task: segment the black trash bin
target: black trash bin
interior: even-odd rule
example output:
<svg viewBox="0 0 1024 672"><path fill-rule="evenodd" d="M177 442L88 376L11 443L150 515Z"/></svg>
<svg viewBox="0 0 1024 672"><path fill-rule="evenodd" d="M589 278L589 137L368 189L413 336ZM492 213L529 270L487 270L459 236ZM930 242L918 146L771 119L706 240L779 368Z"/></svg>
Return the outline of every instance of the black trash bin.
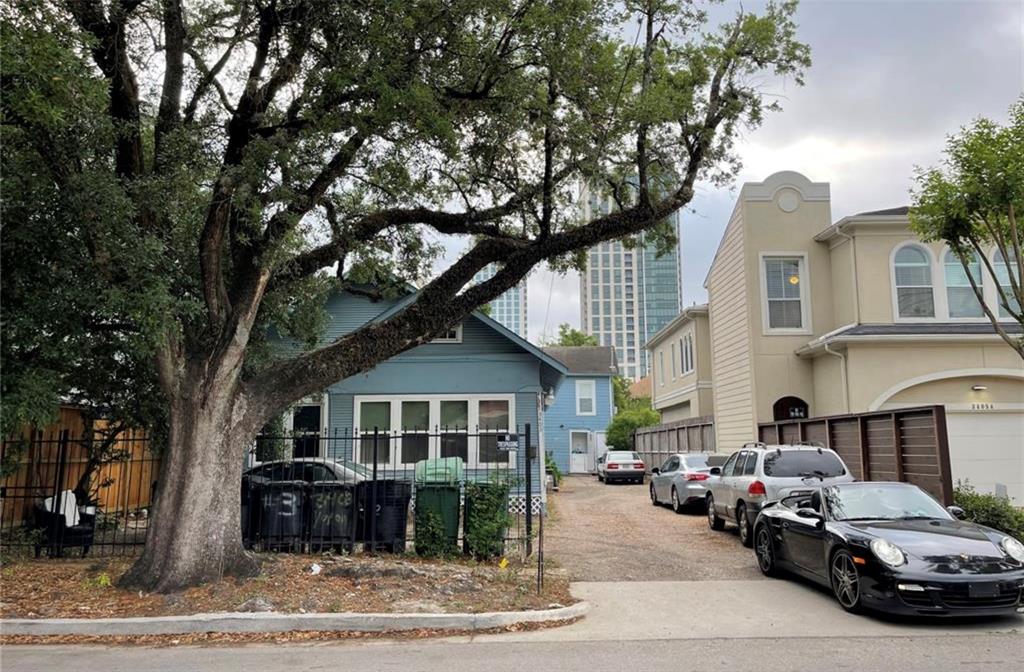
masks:
<svg viewBox="0 0 1024 672"><path fill-rule="evenodd" d="M259 501L260 510L258 523L260 542L263 549L284 550L296 549L301 546L305 520L306 503L308 494L308 484L303 481L271 481L266 483L258 490L260 494Z"/></svg>
<svg viewBox="0 0 1024 672"><path fill-rule="evenodd" d="M356 508L354 484L335 481L316 481L310 487L310 522L309 538L312 552L320 551L326 548L351 552L355 536Z"/></svg>
<svg viewBox="0 0 1024 672"><path fill-rule="evenodd" d="M411 498L411 484L406 481L384 480L362 482L357 485L356 494L359 505L359 516L357 528L357 540L363 542L367 550L386 550L397 553L404 552L405 547L409 505Z"/></svg>

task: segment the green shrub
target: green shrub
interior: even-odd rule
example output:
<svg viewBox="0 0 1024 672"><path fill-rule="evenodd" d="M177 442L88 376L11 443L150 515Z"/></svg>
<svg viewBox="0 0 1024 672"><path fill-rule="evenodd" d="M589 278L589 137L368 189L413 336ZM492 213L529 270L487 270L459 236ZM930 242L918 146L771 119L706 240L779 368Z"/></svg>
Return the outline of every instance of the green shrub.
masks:
<svg viewBox="0 0 1024 672"><path fill-rule="evenodd" d="M552 475L553 483L556 488L558 487L562 478L562 474L554 459L550 454L546 453L545 456L545 465L546 471Z"/></svg>
<svg viewBox="0 0 1024 672"><path fill-rule="evenodd" d="M1008 499L989 494L979 493L971 486L967 484L959 484L954 490L954 503L965 511L964 519L979 524L984 525L1003 532L1020 540L1024 541L1024 510L1013 505Z"/></svg>
<svg viewBox="0 0 1024 672"><path fill-rule="evenodd" d="M455 540L450 539L447 534L441 517L436 511L430 510L425 507L417 507L415 514L415 550L418 555L426 557L446 557L454 554L456 550Z"/></svg>
<svg viewBox="0 0 1024 672"><path fill-rule="evenodd" d="M637 428L647 426L659 424L661 418L657 412L649 408L635 408L620 412L613 418L607 429L606 440L607 445L612 449L627 450L633 450L633 434Z"/></svg>
<svg viewBox="0 0 1024 672"><path fill-rule="evenodd" d="M504 483L470 483L465 484L465 537L466 551L477 558L484 559L498 557L504 554L504 539L511 520L508 509L509 486Z"/></svg>

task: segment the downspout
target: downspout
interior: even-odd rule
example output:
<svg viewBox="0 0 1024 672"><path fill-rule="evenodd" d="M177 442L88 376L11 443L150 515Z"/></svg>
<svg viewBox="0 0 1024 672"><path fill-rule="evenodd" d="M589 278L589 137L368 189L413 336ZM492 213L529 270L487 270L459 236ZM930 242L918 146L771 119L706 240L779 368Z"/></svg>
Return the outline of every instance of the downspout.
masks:
<svg viewBox="0 0 1024 672"><path fill-rule="evenodd" d="M857 274L857 259L855 242L853 237L843 232L841 223L836 228L837 235L841 236L847 240L851 247L851 271L854 294L854 324L860 324L860 313L859 308L860 304L859 297L859 286ZM825 350L831 354L837 354L828 350L827 345ZM845 358L844 360L844 371L845 369Z"/></svg>
<svg viewBox="0 0 1024 672"><path fill-rule="evenodd" d="M847 376L847 361L846 356L831 349L827 341L824 345L824 351L828 354L838 357L841 361L841 380L843 395L843 403L846 413L850 413L850 409Z"/></svg>

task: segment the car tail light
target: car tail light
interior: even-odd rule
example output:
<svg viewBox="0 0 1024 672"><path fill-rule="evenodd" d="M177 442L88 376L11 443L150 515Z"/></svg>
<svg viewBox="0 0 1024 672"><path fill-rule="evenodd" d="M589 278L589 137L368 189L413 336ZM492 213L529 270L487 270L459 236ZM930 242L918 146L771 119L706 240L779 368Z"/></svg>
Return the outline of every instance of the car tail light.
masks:
<svg viewBox="0 0 1024 672"><path fill-rule="evenodd" d="M704 473L691 473L686 475L686 481L701 481L708 480L709 475Z"/></svg>
<svg viewBox="0 0 1024 672"><path fill-rule="evenodd" d="M641 462L637 462L633 464L634 469L641 470L645 469L645 464Z"/></svg>
<svg viewBox="0 0 1024 672"><path fill-rule="evenodd" d="M761 495L766 495L766 489L764 483L758 480L756 480L750 484L748 488L748 495L754 496Z"/></svg>
<svg viewBox="0 0 1024 672"><path fill-rule="evenodd" d="M606 468L610 470L614 469L618 469L619 465L616 463L608 463Z"/></svg>

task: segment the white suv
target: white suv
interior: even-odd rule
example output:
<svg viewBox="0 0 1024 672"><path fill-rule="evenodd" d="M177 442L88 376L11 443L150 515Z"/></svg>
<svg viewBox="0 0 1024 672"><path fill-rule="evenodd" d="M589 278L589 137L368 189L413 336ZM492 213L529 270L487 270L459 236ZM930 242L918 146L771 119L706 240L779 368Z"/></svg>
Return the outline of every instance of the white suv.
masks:
<svg viewBox="0 0 1024 672"><path fill-rule="evenodd" d="M762 506L767 502L798 494L809 494L823 485L850 482L854 480L840 457L832 450L815 445L768 445L759 442L745 444L743 448L731 455L723 466L710 469L711 479L706 483L707 493L706 500L709 525L714 531L723 529L727 521L738 525L741 542L748 547L752 544L752 526Z"/></svg>

